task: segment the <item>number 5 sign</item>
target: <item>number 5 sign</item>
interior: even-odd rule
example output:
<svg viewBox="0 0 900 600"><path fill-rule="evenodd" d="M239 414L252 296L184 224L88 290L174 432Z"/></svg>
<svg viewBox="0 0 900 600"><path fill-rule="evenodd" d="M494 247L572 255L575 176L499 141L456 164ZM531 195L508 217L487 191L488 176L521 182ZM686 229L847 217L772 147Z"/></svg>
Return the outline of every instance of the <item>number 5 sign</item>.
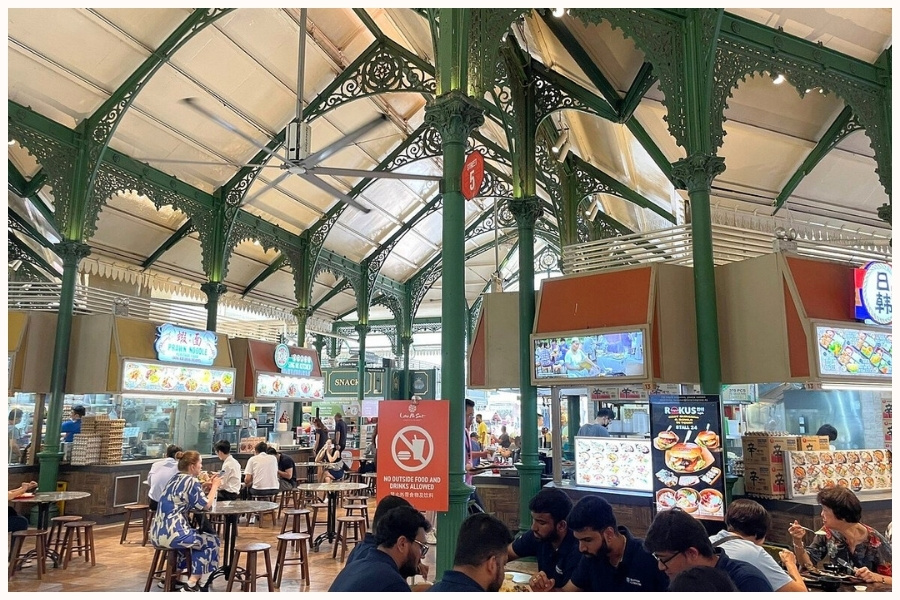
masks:
<svg viewBox="0 0 900 600"><path fill-rule="evenodd" d="M473 151L466 159L463 166L462 173L461 190L464 197L468 200L472 200L477 194L482 184L484 177L484 159L482 154L478 151Z"/></svg>

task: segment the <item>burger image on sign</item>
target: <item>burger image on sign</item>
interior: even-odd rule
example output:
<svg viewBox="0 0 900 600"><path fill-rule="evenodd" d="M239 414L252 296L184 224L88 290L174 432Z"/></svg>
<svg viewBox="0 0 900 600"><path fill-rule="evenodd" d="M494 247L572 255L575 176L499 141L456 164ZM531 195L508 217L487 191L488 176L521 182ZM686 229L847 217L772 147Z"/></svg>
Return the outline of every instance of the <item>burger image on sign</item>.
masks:
<svg viewBox="0 0 900 600"><path fill-rule="evenodd" d="M709 450L704 446L688 442L682 442L674 445L665 452L665 462L668 468L679 473L693 473L701 471L714 464L714 458Z"/></svg>

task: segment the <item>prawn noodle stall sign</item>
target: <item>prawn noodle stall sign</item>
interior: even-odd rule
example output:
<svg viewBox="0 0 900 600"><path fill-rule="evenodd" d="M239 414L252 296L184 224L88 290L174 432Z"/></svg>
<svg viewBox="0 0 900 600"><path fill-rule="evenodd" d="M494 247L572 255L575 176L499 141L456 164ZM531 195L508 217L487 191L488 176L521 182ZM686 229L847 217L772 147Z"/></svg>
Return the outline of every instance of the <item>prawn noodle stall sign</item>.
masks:
<svg viewBox="0 0 900 600"><path fill-rule="evenodd" d="M158 327L156 340L154 345L158 360L165 362L172 362L198 364L208 366L213 365L218 352L217 346L218 338L214 332L189 329L166 323Z"/></svg>
<svg viewBox="0 0 900 600"><path fill-rule="evenodd" d="M718 395L650 395L650 412L652 445L653 487L657 512L677 507L699 519L723 521L725 512L725 492L724 469L722 457L721 410Z"/></svg>

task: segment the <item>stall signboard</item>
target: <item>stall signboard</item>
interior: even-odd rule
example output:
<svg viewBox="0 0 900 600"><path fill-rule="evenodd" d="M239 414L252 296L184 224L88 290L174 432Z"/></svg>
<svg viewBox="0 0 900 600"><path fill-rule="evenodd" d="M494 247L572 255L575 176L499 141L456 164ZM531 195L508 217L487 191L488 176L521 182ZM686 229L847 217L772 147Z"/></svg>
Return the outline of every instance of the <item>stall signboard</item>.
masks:
<svg viewBox="0 0 900 600"><path fill-rule="evenodd" d="M886 262L869 262L864 268L854 269L855 305L855 317L859 320L875 323L881 325L892 325L892 266Z"/></svg>
<svg viewBox="0 0 900 600"><path fill-rule="evenodd" d="M315 414L317 409L319 417L330 427L334 424L331 419L336 413L340 413L346 417L353 417L360 416L361 412L361 407L359 401L355 399L348 399L339 401L318 401L313 403L311 407L311 414Z"/></svg>
<svg viewBox="0 0 900 600"><path fill-rule="evenodd" d="M647 379L645 333L642 329L625 331L606 332L590 331L532 335L532 375L535 385L554 383L569 385L575 381L598 382L616 378Z"/></svg>
<svg viewBox="0 0 900 600"><path fill-rule="evenodd" d="M435 399L436 395L436 389L437 369L431 369L427 370L409 370L410 385L409 394L417 396L420 399ZM402 388L406 372L402 370L391 370L390 375L390 399L400 399L403 392ZM476 404L479 399L475 398Z"/></svg>
<svg viewBox="0 0 900 600"><path fill-rule="evenodd" d="M180 394L207 395L228 397L233 396L235 375L234 369L199 368L125 360L123 363L121 388L123 393L134 392L149 392L173 395Z"/></svg>
<svg viewBox="0 0 900 600"><path fill-rule="evenodd" d="M329 368L331 369L323 369L323 375L325 379L325 396L331 397L336 396L357 396L359 391L359 375L357 369ZM367 370L365 374L363 396L383 396L384 371L372 372Z"/></svg>
<svg viewBox="0 0 900 600"><path fill-rule="evenodd" d="M157 334L154 346L158 360L165 362L173 362L204 365L209 366L213 365L218 352L217 348L218 338L215 332L195 330L181 327L168 323L157 327Z"/></svg>
<svg viewBox="0 0 900 600"><path fill-rule="evenodd" d="M418 510L446 511L449 506L449 441L448 436L449 400L422 401L398 400L381 402L379 406L379 444L377 450L378 472L377 501L389 494L405 498ZM464 431L460 428L451 428L461 436Z"/></svg>
<svg viewBox="0 0 900 600"><path fill-rule="evenodd" d="M723 521L725 509L724 466L722 456L721 410L719 395L650 395L651 438L652 442L653 487L657 512L677 507L699 519Z"/></svg>
<svg viewBox="0 0 900 600"><path fill-rule="evenodd" d="M892 453L889 448L878 449L806 451L795 451L785 452L785 471L790 479L786 495L789 499L805 496L814 496L822 489L839 486L848 488L855 492L892 489Z"/></svg>
<svg viewBox="0 0 900 600"><path fill-rule="evenodd" d="M274 361L277 368L285 375L293 375L303 377L309 377L312 373L315 367L314 353L311 351L304 351L298 348L294 351L287 345L283 343L276 345L274 353Z"/></svg>
<svg viewBox="0 0 900 600"><path fill-rule="evenodd" d="M818 341L817 352L817 363L820 375L824 378L831 376L846 378L875 378L888 380L892 379L892 335L889 329L881 330L841 327L829 325L815 324L815 334Z"/></svg>
<svg viewBox="0 0 900 600"><path fill-rule="evenodd" d="M651 444L650 440L620 439L609 437L583 437L579 436L575 438L576 482L580 485L603 488L651 492L653 488L653 473L651 461Z"/></svg>
<svg viewBox="0 0 900 600"><path fill-rule="evenodd" d="M255 394L255 398L270 398L290 400L310 400L321 399L324 394L324 381L318 378L298 377L281 374L263 373L258 373Z"/></svg>

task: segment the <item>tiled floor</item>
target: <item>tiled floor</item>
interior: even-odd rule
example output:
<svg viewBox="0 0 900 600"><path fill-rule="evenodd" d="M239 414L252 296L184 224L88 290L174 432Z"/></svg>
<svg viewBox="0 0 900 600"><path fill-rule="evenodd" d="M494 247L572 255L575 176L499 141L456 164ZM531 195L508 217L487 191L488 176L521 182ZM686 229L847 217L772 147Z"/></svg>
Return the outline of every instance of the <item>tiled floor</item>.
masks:
<svg viewBox="0 0 900 600"><path fill-rule="evenodd" d="M76 556L66 569L50 567L43 580L38 581L34 567L30 567L16 573L13 579L8 581L8 591L13 592L143 592L154 549L150 545L141 547L139 532L132 526L127 543L120 545L121 524L99 527L95 529L96 567ZM300 566L290 565L286 567L280 591L325 592L337 574L343 567L343 563L331 557L332 546L325 542L318 553L310 551L310 586L306 586L300 575ZM277 542L276 536L280 529L280 521L277 529L272 527L271 521L266 517L261 527L249 526L242 521L239 526L238 537L240 541L262 541L272 545L270 553L274 564ZM212 591L224 593L226 586L225 578L217 578L212 584ZM435 546L425 559L431 566L433 580ZM267 591L263 579L256 584L259 591ZM369 515L374 514L374 499L369 499ZM260 557L259 568L264 568L264 563ZM155 585L151 591L161 592ZM317 533L321 532L323 526L319 525Z"/></svg>

